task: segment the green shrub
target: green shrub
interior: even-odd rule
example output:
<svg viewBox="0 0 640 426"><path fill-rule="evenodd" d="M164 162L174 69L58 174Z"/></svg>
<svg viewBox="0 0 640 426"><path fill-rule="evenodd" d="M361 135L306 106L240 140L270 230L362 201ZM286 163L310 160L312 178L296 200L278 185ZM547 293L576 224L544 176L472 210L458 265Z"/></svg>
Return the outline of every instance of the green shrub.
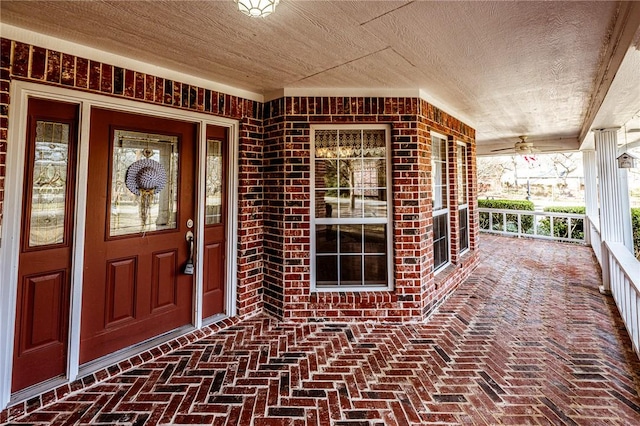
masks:
<svg viewBox="0 0 640 426"><path fill-rule="evenodd" d="M481 208L506 209L519 210L528 210L533 211L535 207L533 202L524 200L511 200L489 199L478 199L478 207Z"/></svg>
<svg viewBox="0 0 640 426"><path fill-rule="evenodd" d="M569 218L563 218L555 217L553 224L553 233L555 237L563 238L584 239L584 219L579 220L571 219L571 230L568 229ZM551 213L558 213L585 214L586 210L585 206L560 206L556 207L546 207L543 211ZM539 221L538 228L538 233L542 235L551 235L551 228L550 217L544 217Z"/></svg>
<svg viewBox="0 0 640 426"><path fill-rule="evenodd" d="M631 208L632 225L633 239L636 259L640 260L640 208Z"/></svg>
<svg viewBox="0 0 640 426"><path fill-rule="evenodd" d="M479 208L503 209L516 210L522 210L533 211L535 208L533 202L522 200L506 200L484 199L478 199L478 204ZM521 233L533 234L533 215L521 215ZM507 232L517 233L518 228L517 215L506 214L506 228ZM501 213L492 213L492 230L502 231L504 229L503 216ZM479 216L480 224L480 229L489 229L489 213L485 213L481 212Z"/></svg>

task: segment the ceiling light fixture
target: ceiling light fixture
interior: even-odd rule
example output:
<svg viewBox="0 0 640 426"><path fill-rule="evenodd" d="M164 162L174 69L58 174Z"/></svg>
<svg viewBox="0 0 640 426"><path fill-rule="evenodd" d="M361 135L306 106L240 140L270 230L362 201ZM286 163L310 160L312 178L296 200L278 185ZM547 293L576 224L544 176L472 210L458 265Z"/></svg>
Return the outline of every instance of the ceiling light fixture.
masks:
<svg viewBox="0 0 640 426"><path fill-rule="evenodd" d="M271 14L275 9L279 2L279 0L234 0L237 4L240 11L247 15L251 17L265 17Z"/></svg>

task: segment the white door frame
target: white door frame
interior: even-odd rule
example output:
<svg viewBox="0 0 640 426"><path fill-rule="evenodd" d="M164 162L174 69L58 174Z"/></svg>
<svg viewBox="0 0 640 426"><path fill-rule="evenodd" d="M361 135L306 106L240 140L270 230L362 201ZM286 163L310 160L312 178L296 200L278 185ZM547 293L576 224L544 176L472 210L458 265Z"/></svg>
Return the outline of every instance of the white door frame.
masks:
<svg viewBox="0 0 640 426"><path fill-rule="evenodd" d="M236 315L237 276L237 230L239 121L231 119L125 99L120 99L69 89L22 81L12 81L10 89L10 106L5 185L5 196L0 254L0 351L0 409L4 409L10 402L16 307L19 251L21 222L21 211L25 164L25 150L28 98L33 97L74 103L80 106L80 115L76 177L76 189L69 325L69 340L67 370L67 381L78 379L79 370L80 338L84 251L84 240L86 228L87 189L86 185L88 172L90 116L91 108L96 107L191 122L199 126L197 157L196 207L197 211L196 229L196 264L192 322L195 328L202 327L203 264L198 260L204 246L206 125L214 125L227 128L229 136L227 194L227 251L225 300L226 316L231 317Z"/></svg>

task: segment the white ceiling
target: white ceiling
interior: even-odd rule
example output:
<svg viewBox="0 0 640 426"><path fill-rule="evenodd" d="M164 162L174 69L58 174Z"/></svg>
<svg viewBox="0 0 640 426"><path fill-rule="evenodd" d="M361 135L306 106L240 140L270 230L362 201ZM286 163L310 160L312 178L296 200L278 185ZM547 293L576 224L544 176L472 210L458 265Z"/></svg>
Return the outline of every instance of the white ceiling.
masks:
<svg viewBox="0 0 640 426"><path fill-rule="evenodd" d="M593 126L621 126L640 110L640 2L500 2L470 1L448 2L420 1L317 1L281 0L274 14L264 19L252 19L238 12L232 0L204 1L22 1L2 0L0 20L4 25L36 32L254 93L268 100L272 93L288 89L301 93L403 93L410 89L476 128L479 154L513 145L519 135L528 135L533 144L575 150Z"/></svg>

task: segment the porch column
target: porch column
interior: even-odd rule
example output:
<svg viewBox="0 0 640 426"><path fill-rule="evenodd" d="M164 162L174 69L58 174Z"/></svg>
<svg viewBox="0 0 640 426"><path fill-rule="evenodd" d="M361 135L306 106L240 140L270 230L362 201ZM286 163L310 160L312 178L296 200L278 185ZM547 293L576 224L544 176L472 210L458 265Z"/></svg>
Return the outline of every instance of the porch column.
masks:
<svg viewBox="0 0 640 426"><path fill-rule="evenodd" d="M586 220L584 224L585 239L588 244L592 245L590 223L599 224L597 175L596 162L596 154L594 150L582 150L583 158L584 180L584 187L586 212Z"/></svg>
<svg viewBox="0 0 640 426"><path fill-rule="evenodd" d="M602 259L603 285L601 292L610 292L608 256L604 241L625 243L625 229L631 229L628 196L628 192L622 193L626 186L621 183L626 177L622 177L617 165L617 129L601 129L594 131L596 154L599 178L600 222L600 228L602 243Z"/></svg>

